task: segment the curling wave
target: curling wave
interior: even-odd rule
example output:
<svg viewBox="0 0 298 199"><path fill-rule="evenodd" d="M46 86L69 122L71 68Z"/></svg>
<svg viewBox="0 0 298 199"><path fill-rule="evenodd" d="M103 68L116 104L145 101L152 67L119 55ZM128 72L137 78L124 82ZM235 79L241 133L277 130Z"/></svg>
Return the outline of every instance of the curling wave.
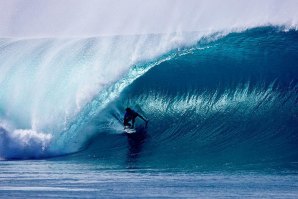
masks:
<svg viewBox="0 0 298 199"><path fill-rule="evenodd" d="M35 102L16 97L17 104L25 103L33 112L27 111L25 115L11 115L2 108L10 107L18 113L23 109L13 107L8 98L1 98L0 116L15 121L13 129L31 129L38 133L31 140L43 151L35 156L25 155L21 152L7 153L10 148L1 149L2 158L20 158L49 157L84 150L72 156L81 159L91 159L114 165L156 167L197 167L202 165L229 164L239 164L243 165L256 164L266 165L271 164L283 165L298 162L298 147L297 71L298 35L297 31L278 27L263 27L226 35L220 33L205 37L197 33L191 34L193 38L187 45L180 38L173 41L173 37L146 36L141 44L137 43L139 51L132 53L139 59L127 60L124 55L117 64L124 63L121 73L114 73L105 68L94 67L95 71L103 70L102 77L107 81L91 86L87 96L80 98L82 89L79 83L74 87L67 81L70 87L60 86L53 96L49 93L29 92L34 96ZM150 119L149 129L144 129L141 123L137 124L139 133L137 137L123 137L121 119L126 106L130 106ZM94 40L83 40L84 45L74 42L80 50L70 56L70 60L83 52L88 61L85 65L90 64L90 57L97 61L94 49L101 45ZM56 67L57 74L63 73L63 77L48 78L47 88L62 83L66 77L81 73L82 62L69 71ZM116 58L131 45L141 41L132 37L129 41L118 38L109 41L115 46L125 45L110 58ZM6 81L6 92L13 94L16 89L10 81L23 76L27 70L16 73ZM49 96L52 102L59 102L57 110L56 103L46 104L41 111L34 109L44 101ZM30 73L33 85L43 72L39 69ZM49 50L54 56L61 53L55 49L54 53L47 47L40 51L41 55ZM83 75L82 82L97 80ZM2 127L1 139L3 140L8 130ZM71 63L55 59L55 65L62 63L67 65ZM41 70L49 71L52 63ZM37 42L36 50L45 44ZM111 76L105 78L106 69ZM34 141L36 136L44 141ZM70 49L76 49L71 41ZM70 98L76 99L74 103L70 103ZM53 115L52 119L42 118ZM165 38L171 40L163 44ZM153 53L141 53L146 50ZM29 89L31 84L23 87ZM157 46L159 50L151 50ZM45 41L51 45L51 41ZM107 61L104 63L116 63ZM89 74L95 73L91 70Z"/></svg>
<svg viewBox="0 0 298 199"><path fill-rule="evenodd" d="M283 31L278 28L266 27L253 29L240 33L233 33L216 40L200 40L197 45L182 53L176 55L151 69L125 89L118 98L99 114L95 125L100 133L88 143L89 149L76 156L86 159L86 157L107 163L130 166L153 167L163 168L168 167L179 167L196 168L202 166L211 167L215 165L249 165L265 167L269 165L288 166L298 161L298 105L298 89L297 85L298 69L297 53L298 35L297 31ZM132 107L150 119L149 129L144 130L140 121L140 137L134 138L117 135L121 133L121 118L126 106Z"/></svg>

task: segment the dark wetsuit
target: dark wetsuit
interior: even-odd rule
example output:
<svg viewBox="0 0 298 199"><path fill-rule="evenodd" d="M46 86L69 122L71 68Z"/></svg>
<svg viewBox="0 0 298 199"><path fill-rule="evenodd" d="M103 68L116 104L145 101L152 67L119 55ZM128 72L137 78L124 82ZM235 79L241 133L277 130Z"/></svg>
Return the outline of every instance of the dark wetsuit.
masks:
<svg viewBox="0 0 298 199"><path fill-rule="evenodd" d="M132 110L128 111L126 111L124 118L124 126L131 126L133 127L135 122L135 118L141 115L139 115L139 114ZM128 123L131 121L132 121L132 124Z"/></svg>

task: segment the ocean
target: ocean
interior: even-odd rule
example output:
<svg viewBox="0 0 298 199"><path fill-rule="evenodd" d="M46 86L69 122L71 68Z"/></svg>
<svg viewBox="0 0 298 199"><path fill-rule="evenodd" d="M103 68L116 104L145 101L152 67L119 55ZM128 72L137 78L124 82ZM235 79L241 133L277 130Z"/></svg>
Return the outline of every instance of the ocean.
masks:
<svg viewBox="0 0 298 199"><path fill-rule="evenodd" d="M298 194L298 35L297 29L269 25L228 32L217 32L210 34L195 32L164 34L128 35L80 38L31 38L22 39L4 38L0 39L0 185L0 198L193 198L297 198ZM146 129L142 120L137 118L135 135L124 135L122 123L125 107L130 107L150 120Z"/></svg>

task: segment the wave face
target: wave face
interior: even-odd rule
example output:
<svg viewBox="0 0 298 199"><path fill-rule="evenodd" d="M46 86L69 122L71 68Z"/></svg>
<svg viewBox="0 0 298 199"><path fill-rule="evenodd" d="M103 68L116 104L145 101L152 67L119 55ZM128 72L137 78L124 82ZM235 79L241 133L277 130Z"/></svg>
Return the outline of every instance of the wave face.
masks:
<svg viewBox="0 0 298 199"><path fill-rule="evenodd" d="M161 167L171 167L196 168L202 166L210 167L218 165L237 165L259 167L268 167L268 165L288 166L298 161L298 108L297 104L298 50L298 31L281 31L276 28L268 27L248 30L240 33L233 33L216 40L202 39L196 45L181 52L177 52L174 57L154 67L128 87L115 102L111 103L100 115L103 119L97 123L100 131L107 132L96 137L87 151L77 156L82 157L96 158L100 161L122 164L130 166ZM121 136L113 135L126 106L132 107L150 119L150 124L147 131L140 128L140 137L126 139Z"/></svg>
<svg viewBox="0 0 298 199"><path fill-rule="evenodd" d="M23 67L6 67L1 78L0 119L0 144L0 155L2 159L11 159L42 158L82 151L72 156L81 160L95 160L114 165L154 167L173 167L196 168L201 166L224 165L234 164L239 165L291 165L298 161L298 92L297 88L298 66L298 31L272 27L265 27L227 34L216 34L206 37L197 33L190 34L186 37L153 35L125 38L108 38L103 42L96 39L70 40L60 49L55 47L59 41L55 40L39 40L34 42L3 40L0 47L7 52L25 47L28 51L18 59L6 60L4 55L0 57L3 65L19 65ZM128 105L150 119L148 130L141 127L142 123L138 120L138 129L139 133L137 137L127 137L122 134L122 119L124 110ZM111 54L96 50L101 46L123 47L117 49ZM40 54L32 59L38 49ZM23 68L30 65L30 70ZM68 56L59 57L61 53ZM49 53L54 59L49 59ZM38 67L42 61L42 68Z"/></svg>

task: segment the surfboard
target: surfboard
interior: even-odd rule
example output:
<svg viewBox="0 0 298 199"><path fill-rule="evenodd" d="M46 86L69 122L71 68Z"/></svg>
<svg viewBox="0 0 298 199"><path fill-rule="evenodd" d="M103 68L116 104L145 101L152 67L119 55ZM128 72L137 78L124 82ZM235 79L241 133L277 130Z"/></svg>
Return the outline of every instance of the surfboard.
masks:
<svg viewBox="0 0 298 199"><path fill-rule="evenodd" d="M133 128L131 128L127 126L124 127L124 132L129 133L127 134L131 134L136 133L136 130Z"/></svg>

